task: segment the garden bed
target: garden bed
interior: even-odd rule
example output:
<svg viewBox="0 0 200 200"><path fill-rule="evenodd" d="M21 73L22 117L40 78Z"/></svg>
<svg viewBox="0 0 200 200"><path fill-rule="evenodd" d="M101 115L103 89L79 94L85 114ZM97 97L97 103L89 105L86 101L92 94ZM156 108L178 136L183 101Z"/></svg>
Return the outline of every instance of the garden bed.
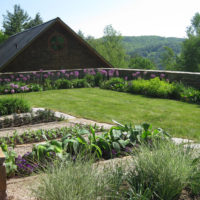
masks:
<svg viewBox="0 0 200 200"><path fill-rule="evenodd" d="M30 125L50 122L61 121L65 119L61 116L57 117L53 111L49 110L38 110L36 111L31 111L33 112L19 114L15 113L14 114L0 117L0 129L2 129L14 127L18 127L26 125Z"/></svg>

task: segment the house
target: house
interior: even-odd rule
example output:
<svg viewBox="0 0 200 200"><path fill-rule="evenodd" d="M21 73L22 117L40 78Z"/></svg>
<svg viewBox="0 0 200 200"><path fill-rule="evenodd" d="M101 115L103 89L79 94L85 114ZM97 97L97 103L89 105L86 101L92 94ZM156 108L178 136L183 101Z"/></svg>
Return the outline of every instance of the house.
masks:
<svg viewBox="0 0 200 200"><path fill-rule="evenodd" d="M41 69L46 70L73 69L90 68L112 68L112 65L109 63L100 55L85 41L78 35L68 26L59 18L57 18L47 22L11 36L10 38L0 45L0 72L12 72L33 71L37 71Z"/></svg>

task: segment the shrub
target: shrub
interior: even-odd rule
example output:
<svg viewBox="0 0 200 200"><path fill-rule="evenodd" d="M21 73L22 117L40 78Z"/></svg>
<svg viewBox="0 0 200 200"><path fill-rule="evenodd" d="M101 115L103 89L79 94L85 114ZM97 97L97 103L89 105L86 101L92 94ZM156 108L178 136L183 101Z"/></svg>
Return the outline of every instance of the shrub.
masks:
<svg viewBox="0 0 200 200"><path fill-rule="evenodd" d="M30 107L29 103L25 100L20 98L7 97L5 97L0 99L0 115L8 115L14 113L21 113L28 112L30 111Z"/></svg>
<svg viewBox="0 0 200 200"><path fill-rule="evenodd" d="M200 91L197 90L193 88L189 87L187 88L182 88L184 89L180 92L180 96L181 100L188 102L200 104Z"/></svg>
<svg viewBox="0 0 200 200"><path fill-rule="evenodd" d="M127 82L122 79L123 78L111 78L111 79L106 81L101 84L101 88L105 89L109 89L117 91L122 91L120 92L124 91L123 92L127 91Z"/></svg>
<svg viewBox="0 0 200 200"><path fill-rule="evenodd" d="M85 79L87 83L89 83L91 87L94 87L95 85L95 77L94 76L90 74L86 74L84 77L84 79Z"/></svg>
<svg viewBox="0 0 200 200"><path fill-rule="evenodd" d="M74 88L81 88L90 87L90 84L84 79L76 79L72 80L73 89Z"/></svg>
<svg viewBox="0 0 200 200"><path fill-rule="evenodd" d="M42 91L43 89L43 87L41 85L33 83L32 83L27 86L31 89L30 90L35 92L38 91Z"/></svg>
<svg viewBox="0 0 200 200"><path fill-rule="evenodd" d="M53 88L52 81L49 79L45 79L44 82L44 88L45 90L49 90Z"/></svg>
<svg viewBox="0 0 200 200"><path fill-rule="evenodd" d="M55 81L55 88L60 89L65 89L72 88L72 84L71 81L63 79L59 79Z"/></svg>
<svg viewBox="0 0 200 200"><path fill-rule="evenodd" d="M100 86L104 79L103 73L102 75L100 72L97 72L94 78L95 78L95 86Z"/></svg>
<svg viewBox="0 0 200 200"><path fill-rule="evenodd" d="M135 169L130 172L127 177L128 186L129 190L128 195L130 197L138 195L147 197L143 199L162 199L169 200L178 199L183 189L190 187L189 185L196 185L195 190L199 192L200 186L198 181L194 179L196 172L199 172L194 164L194 160L192 157L191 151L186 151L183 146L179 146L171 142L162 142L158 143L154 143L152 150L146 145L142 145L138 152L133 158Z"/></svg>
<svg viewBox="0 0 200 200"><path fill-rule="evenodd" d="M174 85L167 82L163 80L160 80L158 77L153 79L147 80L140 80L140 79L132 81L132 85L130 86L129 87L129 91L133 93L142 94L152 97L168 98L172 97L174 93L175 87Z"/></svg>

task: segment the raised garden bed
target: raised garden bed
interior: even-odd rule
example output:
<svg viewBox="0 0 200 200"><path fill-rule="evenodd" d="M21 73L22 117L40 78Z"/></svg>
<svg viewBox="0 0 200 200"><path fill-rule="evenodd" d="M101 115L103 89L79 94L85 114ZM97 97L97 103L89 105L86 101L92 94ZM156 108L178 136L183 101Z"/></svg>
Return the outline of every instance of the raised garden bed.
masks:
<svg viewBox="0 0 200 200"><path fill-rule="evenodd" d="M7 116L0 117L0 129L13 127L17 127L26 125L30 125L34 124L50 122L57 121L61 121L65 119L61 116L60 117L56 116L54 112L46 109L47 110L38 110L34 112L18 114L17 113Z"/></svg>

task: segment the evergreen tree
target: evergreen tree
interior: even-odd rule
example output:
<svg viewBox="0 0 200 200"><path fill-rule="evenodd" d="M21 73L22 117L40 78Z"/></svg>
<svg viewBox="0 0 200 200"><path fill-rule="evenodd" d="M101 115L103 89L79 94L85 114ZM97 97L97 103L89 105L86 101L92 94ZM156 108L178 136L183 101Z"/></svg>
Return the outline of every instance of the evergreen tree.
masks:
<svg viewBox="0 0 200 200"><path fill-rule="evenodd" d="M3 15L4 21L3 19L3 23L4 33L9 36L10 36L17 33L29 28L30 28L36 25L43 23L42 19L41 18L39 13L37 13L34 19L31 19L31 18L26 11L23 10L20 6L21 5L14 5L14 12L12 13L9 11L8 10L6 15Z"/></svg>
<svg viewBox="0 0 200 200"><path fill-rule="evenodd" d="M40 13L37 13L34 19L32 19L23 27L26 29L28 29L35 26L39 25L43 23L43 21L40 15Z"/></svg>

